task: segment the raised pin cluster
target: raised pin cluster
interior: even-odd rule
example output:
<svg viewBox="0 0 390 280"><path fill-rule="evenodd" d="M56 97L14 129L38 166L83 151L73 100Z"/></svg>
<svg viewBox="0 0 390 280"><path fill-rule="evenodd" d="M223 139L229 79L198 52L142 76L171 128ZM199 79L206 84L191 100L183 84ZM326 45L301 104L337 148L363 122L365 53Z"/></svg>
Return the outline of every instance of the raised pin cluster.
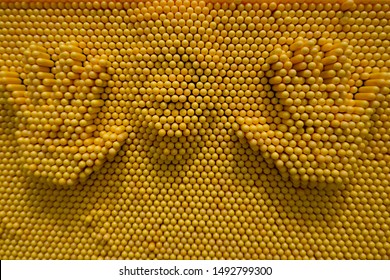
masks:
<svg viewBox="0 0 390 280"><path fill-rule="evenodd" d="M244 134L253 148L261 151L266 159L272 160L282 176L293 181L296 186L326 187L333 185L347 184L358 169L358 160L367 143L366 138L372 125L370 118L374 111L371 101L376 100L376 94L385 86L387 73L378 73L370 75L369 80L359 90L355 95L350 92L352 62L350 58L353 50L344 42L335 44L324 38L307 40L298 37L290 46L285 46L286 51L281 47L274 49L266 60L269 70L266 72L278 103L274 105L272 111L266 111L258 117L239 117L238 122L241 126L240 132Z"/></svg>

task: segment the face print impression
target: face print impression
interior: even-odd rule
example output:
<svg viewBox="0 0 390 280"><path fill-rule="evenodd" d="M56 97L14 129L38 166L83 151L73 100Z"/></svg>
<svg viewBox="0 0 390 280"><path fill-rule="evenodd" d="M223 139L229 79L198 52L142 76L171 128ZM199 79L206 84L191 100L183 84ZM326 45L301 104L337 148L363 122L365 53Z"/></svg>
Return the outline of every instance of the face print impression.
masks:
<svg viewBox="0 0 390 280"><path fill-rule="evenodd" d="M366 137L372 124L370 117L378 103L373 103L377 98L376 94L383 90L388 73L377 73L369 75L363 86L359 88L356 94L350 93L351 66L352 62L350 58L352 51L346 42L333 43L329 40L322 38L318 40L298 38L289 46L278 47L274 49L266 60L269 69L266 73L274 93L275 102L273 115L266 112L259 117L253 117L238 118L241 128L240 133L244 134L246 138L254 149L260 149L266 159L273 161L282 176L288 176L296 186L310 186L323 187L348 183L358 168L357 163L363 149L367 144Z"/></svg>
<svg viewBox="0 0 390 280"><path fill-rule="evenodd" d="M390 5L385 1L297 1L221 1L160 0L156 1L52 1L0 1L0 258L5 259L387 259L389 255L390 131L390 25Z"/></svg>
<svg viewBox="0 0 390 280"><path fill-rule="evenodd" d="M17 119L19 126L17 134L22 169L29 175L46 184L65 185L70 186L86 179L93 171L97 171L107 158L114 157L128 135L121 126L112 126L106 130L97 126L96 119L104 102L101 98L110 76L106 73L107 61L96 57L88 61L76 43L60 44L57 50L58 60L52 58L44 47L32 44L24 53L24 68L20 79L18 73L2 71L1 74L7 82L5 89L6 93L10 96L8 101L17 111Z"/></svg>

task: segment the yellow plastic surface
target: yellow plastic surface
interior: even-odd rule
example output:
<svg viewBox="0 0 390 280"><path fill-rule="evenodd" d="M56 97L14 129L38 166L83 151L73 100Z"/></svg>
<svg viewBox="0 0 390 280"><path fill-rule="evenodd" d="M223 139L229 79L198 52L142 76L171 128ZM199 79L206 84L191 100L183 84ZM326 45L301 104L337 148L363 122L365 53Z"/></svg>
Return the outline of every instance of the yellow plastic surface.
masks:
<svg viewBox="0 0 390 280"><path fill-rule="evenodd" d="M0 2L0 259L390 259L390 1L236 1L232 2L169 0L170 1L136 2Z"/></svg>

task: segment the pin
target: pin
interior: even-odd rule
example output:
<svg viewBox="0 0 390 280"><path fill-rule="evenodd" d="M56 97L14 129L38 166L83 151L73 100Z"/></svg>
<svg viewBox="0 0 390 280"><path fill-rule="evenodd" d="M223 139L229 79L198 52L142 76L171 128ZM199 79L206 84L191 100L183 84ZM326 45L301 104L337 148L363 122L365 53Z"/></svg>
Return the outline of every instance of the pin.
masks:
<svg viewBox="0 0 390 280"><path fill-rule="evenodd" d="M18 78L19 76L20 75L16 72L10 71L0 71L0 78Z"/></svg>
<svg viewBox="0 0 390 280"><path fill-rule="evenodd" d="M96 113L97 113L101 110L98 108L93 108L90 107L89 106L88 111L93 109L98 111L94 112L89 113L91 112L89 112L85 114L84 115L84 120L88 121L92 120L96 117Z"/></svg>
<svg viewBox="0 0 390 280"><path fill-rule="evenodd" d="M37 58L36 61L37 65L44 67L52 67L54 66L54 62L52 60L43 58Z"/></svg>
<svg viewBox="0 0 390 280"><path fill-rule="evenodd" d="M305 56L306 55L310 54L311 49L307 46L305 46L299 49L294 52L294 55L298 55L301 54Z"/></svg>
<svg viewBox="0 0 390 280"><path fill-rule="evenodd" d="M109 66L109 62L107 60L103 59L99 59L98 64L103 67L108 67Z"/></svg>
<svg viewBox="0 0 390 280"><path fill-rule="evenodd" d="M295 42L290 46L290 50L292 51L295 51L301 48L305 45L305 41L303 40L299 40Z"/></svg>
<svg viewBox="0 0 390 280"><path fill-rule="evenodd" d="M350 99L345 99L344 101L344 105L349 106L355 106L356 102L356 100Z"/></svg>
<svg viewBox="0 0 390 280"><path fill-rule="evenodd" d="M299 54L295 56L290 59L290 61L294 64L296 64L304 61L304 56L301 54Z"/></svg>
<svg viewBox="0 0 390 280"><path fill-rule="evenodd" d="M65 50L65 51L72 52L80 53L80 55L83 51L82 49L74 45L70 44L67 44L60 47L61 48Z"/></svg>
<svg viewBox="0 0 390 280"><path fill-rule="evenodd" d="M355 100L355 106L357 107L368 108L370 105L370 103L366 100Z"/></svg>
<svg viewBox="0 0 390 280"><path fill-rule="evenodd" d="M46 59L50 60L50 55L44 52L36 51L32 51L30 55L34 58L37 59L39 58Z"/></svg>
<svg viewBox="0 0 390 280"><path fill-rule="evenodd" d="M73 66L72 67L72 71L75 73L83 73L81 72L85 71L84 67L75 65Z"/></svg>
<svg viewBox="0 0 390 280"><path fill-rule="evenodd" d="M365 80L365 85L368 86L386 87L390 87L390 80L380 79L370 79L366 81Z"/></svg>
<svg viewBox="0 0 390 280"><path fill-rule="evenodd" d="M72 72L68 72L70 73L67 73L67 78L71 79L72 80L78 79L80 76L81 75Z"/></svg>
<svg viewBox="0 0 390 280"><path fill-rule="evenodd" d="M15 84L20 84L21 82L22 81L18 78L14 77L0 77L0 84L6 85Z"/></svg>
<svg viewBox="0 0 390 280"><path fill-rule="evenodd" d="M46 53L46 49L45 48L38 45L30 45L29 49L32 51L36 51Z"/></svg>
<svg viewBox="0 0 390 280"><path fill-rule="evenodd" d="M105 81L110 80L110 75L106 73L99 73L99 78Z"/></svg>
<svg viewBox="0 0 390 280"><path fill-rule="evenodd" d="M21 97L14 99L14 103L18 105L21 105L26 104L26 98L22 97Z"/></svg>
<svg viewBox="0 0 390 280"><path fill-rule="evenodd" d="M372 101L376 99L376 94L371 92L360 92L358 93L354 95L356 96L354 96L356 100L363 100Z"/></svg>
<svg viewBox="0 0 390 280"><path fill-rule="evenodd" d="M90 114L94 114L99 112L100 111L100 107L88 107L88 113Z"/></svg>
<svg viewBox="0 0 390 280"><path fill-rule="evenodd" d="M70 58L71 58L78 61L84 61L86 60L86 56L81 53L77 52L71 52L70 54Z"/></svg>
<svg viewBox="0 0 390 280"><path fill-rule="evenodd" d="M17 90L18 91L13 91L12 93L12 97L15 98L24 97L28 97L28 93L27 91L23 91Z"/></svg>
<svg viewBox="0 0 390 280"><path fill-rule="evenodd" d="M337 57L333 55L331 56L326 56L326 57L322 59L322 63L325 65L333 64L333 63L337 62Z"/></svg>
<svg viewBox="0 0 390 280"><path fill-rule="evenodd" d="M353 109L351 113L359 115L364 115L366 110L365 109L364 107L352 107Z"/></svg>
<svg viewBox="0 0 390 280"><path fill-rule="evenodd" d="M381 89L377 86L364 86L359 88L359 93L378 93L380 90Z"/></svg>
<svg viewBox="0 0 390 280"><path fill-rule="evenodd" d="M51 90L53 85L54 86L56 83L57 82L53 79L44 79L42 82L43 86L49 87Z"/></svg>
<svg viewBox="0 0 390 280"><path fill-rule="evenodd" d="M37 65L32 65L30 70L32 71L30 72L36 72L34 73L41 72L48 72L48 73L50 72L50 68L48 67Z"/></svg>
<svg viewBox="0 0 390 280"><path fill-rule="evenodd" d="M279 56L274 54L267 58L266 62L270 64L276 63L279 59Z"/></svg>
<svg viewBox="0 0 390 280"><path fill-rule="evenodd" d="M61 49L60 47L61 53L59 54L59 58L62 59L66 60L66 59L70 58L70 56L69 51L68 53L65 49Z"/></svg>
<svg viewBox="0 0 390 280"><path fill-rule="evenodd" d="M9 91L25 91L26 89L25 85L19 84L10 84L6 85L6 90Z"/></svg>
<svg viewBox="0 0 390 280"><path fill-rule="evenodd" d="M331 51L334 47L335 46L331 43L327 43L325 44L321 47L321 51L326 52Z"/></svg>
<svg viewBox="0 0 390 280"><path fill-rule="evenodd" d="M331 65L327 65L323 67L323 71L334 70L336 71L341 69L341 64L336 66L335 64L329 64Z"/></svg>
<svg viewBox="0 0 390 280"><path fill-rule="evenodd" d="M36 75L38 79L54 79L54 74L47 72L38 72Z"/></svg>
<svg viewBox="0 0 390 280"><path fill-rule="evenodd" d="M390 73L388 72L380 72L378 73L374 73L370 74L369 78L372 79L381 79L390 80Z"/></svg>
<svg viewBox="0 0 390 280"><path fill-rule="evenodd" d="M42 100L43 99L47 99L51 98L52 94L52 92L42 92L41 95Z"/></svg>
<svg viewBox="0 0 390 280"><path fill-rule="evenodd" d="M329 71L324 71L321 73L321 77L325 79L327 79L332 78L336 76L336 71L332 70L327 70Z"/></svg>
<svg viewBox="0 0 390 280"><path fill-rule="evenodd" d="M347 0L343 2L341 6L341 10L344 11L345 11L349 10L353 8L355 3L354 2L353 0Z"/></svg>
<svg viewBox="0 0 390 280"><path fill-rule="evenodd" d="M297 71L301 71L306 69L307 68L307 64L306 62L302 62L294 65L294 69Z"/></svg>
<svg viewBox="0 0 390 280"><path fill-rule="evenodd" d="M281 92L279 91L284 91L286 88L287 87L283 84L279 84L277 85L273 85L272 88L273 90L277 91Z"/></svg>
<svg viewBox="0 0 390 280"><path fill-rule="evenodd" d="M284 64L283 63L279 61L280 62L277 62L273 64L272 64L271 68L275 71L276 71L280 70L284 68Z"/></svg>
<svg viewBox="0 0 390 280"><path fill-rule="evenodd" d="M274 76L276 77L271 77L273 78L269 79L269 83L273 85L278 84L280 84L282 82L282 78L279 76Z"/></svg>
<svg viewBox="0 0 390 280"><path fill-rule="evenodd" d="M330 56L332 55L337 56L341 56L344 52L345 51L341 48L336 48L331 50L327 52L326 51L326 56Z"/></svg>
<svg viewBox="0 0 390 280"><path fill-rule="evenodd" d="M92 66L92 71L99 73L103 71L103 70L102 66L96 64Z"/></svg>
<svg viewBox="0 0 390 280"><path fill-rule="evenodd" d="M90 102L90 106L94 108L96 108L100 107L104 105L104 101L102 100L93 100Z"/></svg>
<svg viewBox="0 0 390 280"><path fill-rule="evenodd" d="M43 85L39 85L36 87L36 91L41 93L46 92L50 92L52 89L53 88Z"/></svg>
<svg viewBox="0 0 390 280"><path fill-rule="evenodd" d="M305 78L307 78L314 76L312 75L312 71L305 69L307 70L300 71L299 70L298 75Z"/></svg>

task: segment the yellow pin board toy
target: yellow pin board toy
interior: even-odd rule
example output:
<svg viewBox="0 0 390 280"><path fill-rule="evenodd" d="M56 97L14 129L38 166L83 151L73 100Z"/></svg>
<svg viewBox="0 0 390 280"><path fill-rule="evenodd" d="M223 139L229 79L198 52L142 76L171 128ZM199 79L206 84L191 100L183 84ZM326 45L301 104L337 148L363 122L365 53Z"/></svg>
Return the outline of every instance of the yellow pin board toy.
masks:
<svg viewBox="0 0 390 280"><path fill-rule="evenodd" d="M165 0L159 1L97 2L0 2L0 259L389 259L390 255L390 69L390 2L386 0L368 1L214 1Z"/></svg>

